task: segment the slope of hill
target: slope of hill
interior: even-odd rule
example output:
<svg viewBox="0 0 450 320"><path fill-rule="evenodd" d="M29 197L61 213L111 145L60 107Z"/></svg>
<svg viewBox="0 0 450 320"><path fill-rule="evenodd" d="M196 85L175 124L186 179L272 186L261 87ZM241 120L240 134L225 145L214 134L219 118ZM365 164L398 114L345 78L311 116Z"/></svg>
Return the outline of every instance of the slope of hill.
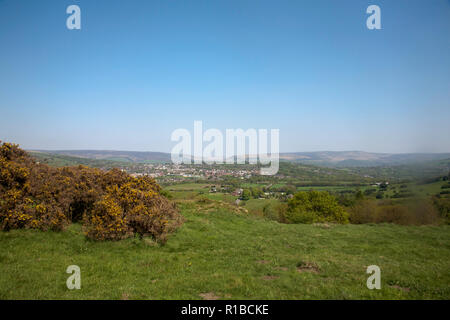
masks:
<svg viewBox="0 0 450 320"><path fill-rule="evenodd" d="M348 168L357 167L381 167L424 164L435 163L439 161L444 161L448 162L450 159L450 153L418 153L402 154L372 153L360 151L323 151L319 152L306 152L284 153L280 153L280 160L320 166ZM105 161L120 167L122 162L133 163L167 163L171 162L171 156L169 153L155 152L119 151L89 150L62 150L48 151L34 150L36 151L29 151L37 156L44 155L48 157L51 155L55 158L79 163L81 158L89 162L89 159Z"/></svg>
<svg viewBox="0 0 450 320"><path fill-rule="evenodd" d="M207 297L220 299L450 299L448 263L450 256L450 228L446 226L402 226L385 224L381 225L286 225L218 208L210 211L192 202L179 204L186 223L171 236L165 246L159 246L147 238L105 242L86 241L80 224L73 224L64 232L44 232L33 230L15 230L0 233L0 258L2 269L0 280L0 299L201 299ZM72 264L80 265L82 272L82 290L67 290L65 269ZM368 290L366 268L373 264L381 267L382 290Z"/></svg>
<svg viewBox="0 0 450 320"><path fill-rule="evenodd" d="M444 159L442 160L436 160L403 164L399 165L370 166L348 167L347 169L354 173L364 176L369 176L378 179L385 179L389 181L396 180L425 180L443 176L448 174L450 171L450 159Z"/></svg>
<svg viewBox="0 0 450 320"><path fill-rule="evenodd" d="M170 153L154 152L123 151L105 150L50 150L52 151L44 150L29 150L32 152L38 152L50 154L64 155L66 156L102 160L116 161L135 162L167 162L171 161Z"/></svg>
<svg viewBox="0 0 450 320"><path fill-rule="evenodd" d="M439 160L448 159L450 158L450 153L410 153L400 154L374 153L359 151L322 151L318 152L307 152L281 153L279 158L285 160L327 166L352 167L388 166L410 164Z"/></svg>
<svg viewBox="0 0 450 320"><path fill-rule="evenodd" d="M130 164L129 162L119 161L105 160L101 160L72 156L65 155L53 153L42 152L32 151L27 152L39 162L47 164L55 167L72 166L83 165L95 168L107 168L105 169L114 168L123 168Z"/></svg>

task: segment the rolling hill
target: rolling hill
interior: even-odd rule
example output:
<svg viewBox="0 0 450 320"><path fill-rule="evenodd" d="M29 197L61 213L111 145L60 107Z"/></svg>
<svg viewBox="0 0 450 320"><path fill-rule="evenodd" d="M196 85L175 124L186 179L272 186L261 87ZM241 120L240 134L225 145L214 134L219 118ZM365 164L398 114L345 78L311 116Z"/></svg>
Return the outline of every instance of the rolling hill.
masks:
<svg viewBox="0 0 450 320"><path fill-rule="evenodd" d="M283 153L280 154L280 159L304 163L327 166L348 167L361 167L384 166L389 166L420 163L439 160L450 159L450 153L410 153L400 154L378 153L373 153L361 151L321 151L317 152L305 152Z"/></svg>
<svg viewBox="0 0 450 320"><path fill-rule="evenodd" d="M169 153L155 152L122 151L106 150L38 150L30 150L30 152L62 155L66 156L83 158L101 160L112 161L133 162L137 162L141 163L146 162L170 162L171 158Z"/></svg>
<svg viewBox="0 0 450 320"><path fill-rule="evenodd" d="M308 164L335 167L361 167L390 166L422 163L426 162L450 159L450 153L409 153L401 154L375 153L360 151L319 151L317 152L302 152L280 153L280 160L298 162ZM122 151L106 150L31 150L29 151L90 159L139 163L152 162L171 162L171 153L155 152Z"/></svg>

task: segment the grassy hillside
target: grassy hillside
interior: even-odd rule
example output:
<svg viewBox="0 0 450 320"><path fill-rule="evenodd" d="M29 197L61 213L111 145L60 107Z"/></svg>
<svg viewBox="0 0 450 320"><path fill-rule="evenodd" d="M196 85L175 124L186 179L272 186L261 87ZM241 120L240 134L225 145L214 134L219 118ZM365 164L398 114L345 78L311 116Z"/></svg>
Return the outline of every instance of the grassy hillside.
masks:
<svg viewBox="0 0 450 320"><path fill-rule="evenodd" d="M66 155L41 152L32 152L34 151L28 153L38 161L55 167L72 166L83 165L95 168L120 168L125 167L128 163L121 161L103 160L99 160Z"/></svg>
<svg viewBox="0 0 450 320"><path fill-rule="evenodd" d="M51 151L46 151L46 153L58 155L63 155L73 157L78 157L101 160L123 161L128 162L170 162L170 153L154 152L123 151L97 150L53 150Z"/></svg>
<svg viewBox="0 0 450 320"><path fill-rule="evenodd" d="M411 227L391 225L285 225L234 212L229 205L201 205L192 201L180 202L180 208L187 221L169 240L165 246L160 246L148 239L130 239L117 242L97 242L86 240L78 224L72 225L67 231L58 233L27 230L0 231L0 299L6 299L194 299L212 298L237 299L450 299L450 228L446 226L435 227L431 226ZM64 270L73 263L81 267L82 290L68 290L65 285L68 275ZM366 289L366 267L373 264L381 267L382 290Z"/></svg>

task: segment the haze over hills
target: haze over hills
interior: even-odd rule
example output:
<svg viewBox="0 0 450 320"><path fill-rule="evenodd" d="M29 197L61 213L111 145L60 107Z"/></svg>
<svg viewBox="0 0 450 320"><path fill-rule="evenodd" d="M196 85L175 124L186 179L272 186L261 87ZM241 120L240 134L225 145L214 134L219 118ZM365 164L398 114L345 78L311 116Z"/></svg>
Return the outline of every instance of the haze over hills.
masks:
<svg viewBox="0 0 450 320"><path fill-rule="evenodd" d="M432 161L450 159L450 153L413 153L401 154L375 153L360 151L319 151L315 152L302 152L280 153L281 160L317 165L337 167L350 167L387 166L418 163ZM30 151L43 153L63 155L90 159L114 161L119 161L139 163L146 162L171 162L171 157L170 153L158 152L125 151L103 150L54 150L50 151L46 150L30 150Z"/></svg>
<svg viewBox="0 0 450 320"><path fill-rule="evenodd" d="M280 154L280 159L297 162L328 166L348 167L369 166L386 166L410 164L439 160L450 159L450 153L407 153L401 154L375 153L360 151L320 151L316 152L305 152L283 153Z"/></svg>

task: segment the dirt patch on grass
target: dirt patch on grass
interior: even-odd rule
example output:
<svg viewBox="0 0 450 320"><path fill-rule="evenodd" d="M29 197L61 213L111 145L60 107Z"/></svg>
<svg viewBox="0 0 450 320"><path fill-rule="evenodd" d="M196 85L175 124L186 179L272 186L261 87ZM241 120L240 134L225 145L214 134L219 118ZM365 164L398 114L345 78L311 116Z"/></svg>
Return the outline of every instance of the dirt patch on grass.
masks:
<svg viewBox="0 0 450 320"><path fill-rule="evenodd" d="M146 267L146 268L151 266L152 264L152 262L150 261L146 261L148 262L144 262L140 263L140 266Z"/></svg>
<svg viewBox="0 0 450 320"><path fill-rule="evenodd" d="M318 227L323 229L327 229L331 228L331 225L327 223L314 223L313 226Z"/></svg>
<svg viewBox="0 0 450 320"><path fill-rule="evenodd" d="M389 287L404 291L404 292L408 292L412 289L406 287L402 287L397 285L392 285Z"/></svg>
<svg viewBox="0 0 450 320"><path fill-rule="evenodd" d="M267 264L271 262L267 260L258 260L257 263L263 264Z"/></svg>
<svg viewBox="0 0 450 320"><path fill-rule="evenodd" d="M199 296L200 296L205 300L216 300L220 299L220 296L218 296L213 292L210 292L206 293L200 293Z"/></svg>
<svg viewBox="0 0 450 320"><path fill-rule="evenodd" d="M314 263L310 262L301 262L297 264L297 272L301 273L306 272L319 273L320 271L319 267Z"/></svg>
<svg viewBox="0 0 450 320"><path fill-rule="evenodd" d="M146 237L146 238L143 239L144 243L149 246L158 246L158 244L154 239Z"/></svg>
<svg viewBox="0 0 450 320"><path fill-rule="evenodd" d="M274 269L278 270L283 271L288 271L288 268L286 267L277 267Z"/></svg>
<svg viewBox="0 0 450 320"><path fill-rule="evenodd" d="M195 201L196 200L190 201L195 203L196 205L197 210L198 210L205 213L211 213L215 212L219 209L225 209L231 212L238 214L248 214L248 210L245 208L220 200L214 200L207 198L206 199L202 199Z"/></svg>
<svg viewBox="0 0 450 320"><path fill-rule="evenodd" d="M261 278L264 280L272 280L280 278L278 277L280 276L266 275Z"/></svg>
<svg viewBox="0 0 450 320"><path fill-rule="evenodd" d="M121 300L129 300L130 297L128 293L123 293L121 297Z"/></svg>

